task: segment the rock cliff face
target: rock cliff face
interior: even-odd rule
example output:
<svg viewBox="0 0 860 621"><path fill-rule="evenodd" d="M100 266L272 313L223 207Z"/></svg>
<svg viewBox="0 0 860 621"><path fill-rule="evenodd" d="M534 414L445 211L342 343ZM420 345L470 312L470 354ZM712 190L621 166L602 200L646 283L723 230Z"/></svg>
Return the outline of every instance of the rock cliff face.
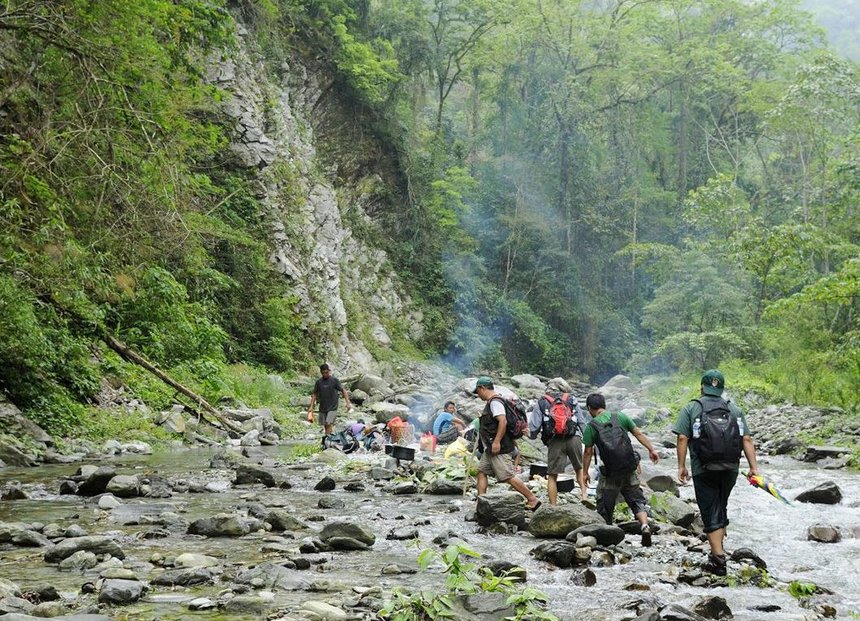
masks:
<svg viewBox="0 0 860 621"><path fill-rule="evenodd" d="M375 170L359 170L353 150L362 148L326 125L332 118L327 112L344 105L335 89L326 86L326 77L310 70L297 58L274 69L254 51L254 37L240 25L238 32L239 50L227 59L212 60L207 79L226 93L222 109L233 127L231 150L232 165L253 174L258 183L258 198L265 209L271 226L271 259L290 286L309 338L321 340L328 357L342 371L352 368L372 368L372 349L390 345L395 332L410 340L420 336L421 321L384 251L355 236L353 227L373 224L368 213L383 182ZM350 169L349 176L338 172L341 167Z"/></svg>

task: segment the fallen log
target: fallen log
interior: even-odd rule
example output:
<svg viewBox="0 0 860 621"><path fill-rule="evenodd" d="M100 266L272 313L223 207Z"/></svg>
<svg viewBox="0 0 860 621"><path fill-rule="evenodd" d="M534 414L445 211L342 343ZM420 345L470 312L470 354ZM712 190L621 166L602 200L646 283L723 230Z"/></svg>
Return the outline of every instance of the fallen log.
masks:
<svg viewBox="0 0 860 621"><path fill-rule="evenodd" d="M244 435L244 430L236 423L224 417L210 404L204 398L178 382L147 360L140 354L108 333L102 332L100 335L102 339L109 347L120 355L124 360L142 367L179 392L194 402L196 406L207 412L215 421L210 420L203 414L204 420L216 427L223 427Z"/></svg>

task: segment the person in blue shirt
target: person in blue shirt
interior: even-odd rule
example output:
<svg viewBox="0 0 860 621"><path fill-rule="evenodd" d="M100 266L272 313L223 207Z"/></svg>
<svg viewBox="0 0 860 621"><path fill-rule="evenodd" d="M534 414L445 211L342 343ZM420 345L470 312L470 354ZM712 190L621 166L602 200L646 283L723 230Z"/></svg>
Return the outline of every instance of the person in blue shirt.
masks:
<svg viewBox="0 0 860 621"><path fill-rule="evenodd" d="M455 417L455 404L451 401L447 401L444 405L443 409L436 417L433 423L432 432L436 438L438 444L449 444L455 440L463 434L466 428L465 424L459 419Z"/></svg>

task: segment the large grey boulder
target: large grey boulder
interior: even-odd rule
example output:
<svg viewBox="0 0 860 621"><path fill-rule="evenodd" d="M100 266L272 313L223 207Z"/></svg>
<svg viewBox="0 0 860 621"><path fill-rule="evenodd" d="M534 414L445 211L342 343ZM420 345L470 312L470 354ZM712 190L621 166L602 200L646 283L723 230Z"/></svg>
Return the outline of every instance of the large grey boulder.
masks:
<svg viewBox="0 0 860 621"><path fill-rule="evenodd" d="M375 535L368 529L358 524L344 521L337 521L328 524L324 527L319 536L320 540L326 543L335 538L347 538L359 541L369 546L375 545Z"/></svg>
<svg viewBox="0 0 860 621"><path fill-rule="evenodd" d="M78 537L63 540L45 552L44 557L45 562L50 563L57 563L79 551L87 551L97 555L101 555L108 554L116 558L121 559L125 558L125 554L113 537L96 535L92 536Z"/></svg>
<svg viewBox="0 0 860 621"><path fill-rule="evenodd" d="M807 533L807 540L825 543L838 543L842 538L840 530L834 526L826 524L816 524L809 527Z"/></svg>
<svg viewBox="0 0 860 621"><path fill-rule="evenodd" d="M236 583L241 584L250 585L257 589L292 591L296 589L296 581L294 572L287 568L281 565L269 562L265 562L259 564L252 568L240 572L235 579Z"/></svg>
<svg viewBox="0 0 860 621"><path fill-rule="evenodd" d="M501 492L499 493L486 494L478 497L476 511L476 518L479 525L486 527L502 522L514 525L521 529L526 527L526 508L524 499L520 494L511 492Z"/></svg>
<svg viewBox="0 0 860 621"><path fill-rule="evenodd" d="M244 463L236 466L236 475L233 481L233 485L255 484L260 483L267 487L275 487L277 483L273 474L264 469L251 464Z"/></svg>
<svg viewBox="0 0 860 621"><path fill-rule="evenodd" d="M211 569L200 567L194 567L196 568L167 570L151 579L151 584L161 586L190 586L215 583L215 575Z"/></svg>
<svg viewBox="0 0 860 621"><path fill-rule="evenodd" d="M596 541L598 545L605 546L615 545L624 540L625 534L624 530L617 526L605 524L601 519L601 523L590 524L579 527L571 531L567 534L566 539L575 543L580 536L587 537L593 537Z"/></svg>
<svg viewBox="0 0 860 621"><path fill-rule="evenodd" d="M265 521L269 523L274 531L282 531L305 530L309 527L302 521L283 509L273 509L265 516Z"/></svg>
<svg viewBox="0 0 860 621"><path fill-rule="evenodd" d="M126 498L141 496L141 484L137 475L115 475L106 485L105 491L114 495L120 498Z"/></svg>
<svg viewBox="0 0 860 621"><path fill-rule="evenodd" d="M211 517L198 519L192 522L188 528L188 533L202 535L209 537L240 537L248 534L251 530L251 524L246 520L241 520L238 516L230 514L218 514Z"/></svg>
<svg viewBox="0 0 860 621"><path fill-rule="evenodd" d="M597 513L578 503L572 503L565 505L557 506L545 505L536 511L530 521L528 530L534 536L540 538L565 538L570 532L587 525L605 524L603 518Z"/></svg>
<svg viewBox="0 0 860 621"><path fill-rule="evenodd" d="M16 405L6 400L2 394L0 394L0 429L12 436L19 438L29 438L38 444L43 445L42 448L53 445L53 439L44 429L24 416Z"/></svg>
<svg viewBox="0 0 860 621"><path fill-rule="evenodd" d="M107 603L119 605L129 604L135 602L143 595L145 589L144 584L136 580L118 579L106 579L103 583L98 598L99 603Z"/></svg>
<svg viewBox="0 0 860 621"><path fill-rule="evenodd" d="M369 374L363 375L363 376L352 385L352 390L359 390L371 396L386 394L390 391L389 383L381 377Z"/></svg>
<svg viewBox="0 0 860 621"><path fill-rule="evenodd" d="M697 512L696 508L668 492L655 492L650 499L650 505L655 516L662 521L668 522L684 528L689 527L695 519Z"/></svg>

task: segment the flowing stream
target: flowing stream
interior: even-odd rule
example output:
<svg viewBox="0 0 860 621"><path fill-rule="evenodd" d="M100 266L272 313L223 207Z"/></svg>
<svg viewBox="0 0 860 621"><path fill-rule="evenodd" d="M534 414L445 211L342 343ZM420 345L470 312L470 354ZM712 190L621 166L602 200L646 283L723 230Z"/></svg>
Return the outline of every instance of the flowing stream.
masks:
<svg viewBox="0 0 860 621"><path fill-rule="evenodd" d="M632 562L593 569L598 580L593 587L575 586L570 579L577 569L559 569L533 559L528 553L538 542L526 533L505 536L479 534L477 524L463 520L475 502L470 498L421 495L392 495L373 485L364 472L335 475L338 487L328 494L346 503L342 509L318 509L321 493L312 489L329 467L311 462L283 467L293 489L230 488L221 493L177 494L165 499L130 499L114 511L101 511L91 499L53 494L52 482L75 472L77 465L45 465L38 468L0 471L0 485L16 480L24 484L30 499L0 502L0 522L78 523L90 534L112 534L127 554L126 564L144 581L153 574L152 555L175 556L184 552L205 553L222 559L224 567L239 569L267 560L276 562L285 555L261 553L264 543L283 540L262 531L240 538L206 538L177 534L158 539L144 539L139 536L148 526L122 525L122 516L172 510L189 520L235 510L254 502L287 508L300 518L347 519L361 523L377 535L372 551L313 554L319 562L306 571L295 570L293 590L277 590L272 608L295 610L308 599L327 600L332 594L345 598L353 587L403 586L410 590L429 589L442 584L444 577L437 571L390 574L382 570L394 564L415 569L419 548L409 542L385 539L390 530L414 525L419 531L421 547L433 547L433 538L456 536L487 557L512 561L528 569L528 583L550 595L551 608L562 620L614 620L636 616L624 604L637 599L679 604L689 608L706 595L724 596L738 621L787 621L819 618L782 589L741 586L710 588L688 586L674 580L683 566L700 562L701 554L687 551L675 535L657 535L651 549L624 543L632 550ZM762 468L789 498L825 480L834 480L843 491L843 503L831 506L797 503L787 506L740 480L731 499L728 550L749 546L768 563L769 575L781 582L810 581L834 591L838 618L860 618L860 508L860 475L844 471L822 471L787 458L765 458ZM215 610L190 612L180 604L198 595L215 599L228 583L182 589L154 588L140 602L108 612L122 619L258 619L263 617ZM42 560L42 550L35 548L0 548L0 576L16 582L23 592L49 583L73 601L84 582L95 581L96 575L60 571ZM191 449L145 456L123 456L102 460L124 474L152 472L173 479L229 481L231 472L208 470L211 450ZM837 544L825 544L806 541L807 527L819 522L840 526L846 536ZM349 479L366 483L365 492L346 492L342 487ZM269 449L275 458L288 454L288 445ZM770 613L754 608L766 604L780 607ZM681 487L682 498L692 497L692 486ZM382 460L383 456L356 456L356 460ZM312 532L326 522L308 521ZM295 548L303 535L296 533Z"/></svg>

